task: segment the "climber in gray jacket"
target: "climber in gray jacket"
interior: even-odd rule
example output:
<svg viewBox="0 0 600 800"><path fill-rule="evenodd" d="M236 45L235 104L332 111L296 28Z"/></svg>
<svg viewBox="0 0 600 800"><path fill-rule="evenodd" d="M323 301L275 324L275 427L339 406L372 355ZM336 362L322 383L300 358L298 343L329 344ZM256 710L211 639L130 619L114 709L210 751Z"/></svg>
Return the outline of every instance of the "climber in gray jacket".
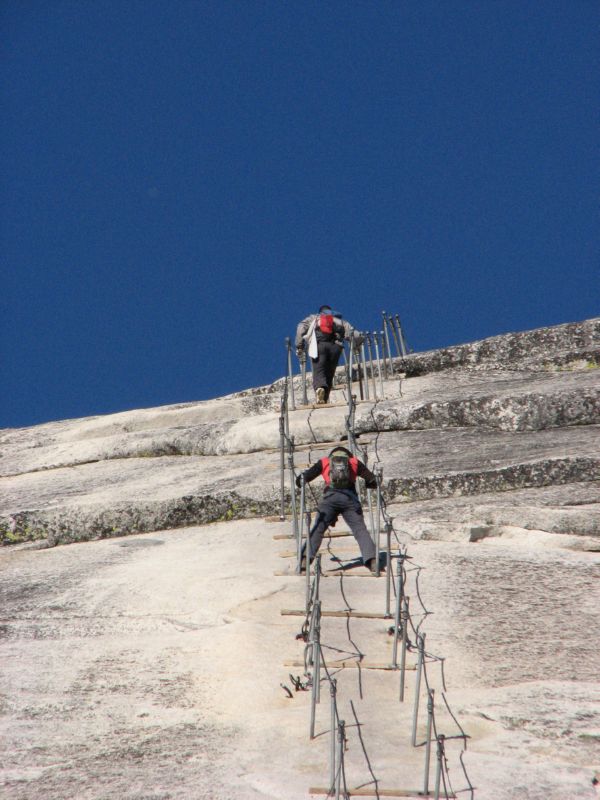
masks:
<svg viewBox="0 0 600 800"><path fill-rule="evenodd" d="M324 305L319 308L319 313L310 315L298 323L295 340L296 352L300 359L304 357L307 352L310 357L313 367L313 386L318 404L327 403L331 390L337 365L342 352L344 340L353 337L354 343L359 346L365 338L337 313L332 311L331 306Z"/></svg>
<svg viewBox="0 0 600 800"><path fill-rule="evenodd" d="M365 525L362 507L356 489L356 479L359 477L363 479L367 488L377 488L377 478L362 461L357 458L345 447L337 446L330 452L329 456L322 458L309 468L296 477L296 486L301 487L302 483L309 483L321 474L326 484L322 499L318 504L317 517L309 536L311 563L320 547L327 527L334 526L340 514L349 527L360 548L363 563L372 573L377 574L376 553L375 545ZM302 549L302 571L306 569L305 547Z"/></svg>

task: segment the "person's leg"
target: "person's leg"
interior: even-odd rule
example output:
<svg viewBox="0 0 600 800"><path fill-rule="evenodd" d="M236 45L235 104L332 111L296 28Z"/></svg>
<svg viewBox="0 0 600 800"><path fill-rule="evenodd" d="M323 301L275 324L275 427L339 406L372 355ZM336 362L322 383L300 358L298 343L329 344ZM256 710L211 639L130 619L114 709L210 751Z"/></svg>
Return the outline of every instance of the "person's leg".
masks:
<svg viewBox="0 0 600 800"><path fill-rule="evenodd" d="M352 533L360 548L362 559L365 564L375 557L376 553L375 545L365 525L362 508L358 502L348 497L344 508L341 512L343 518L348 525Z"/></svg>
<svg viewBox="0 0 600 800"><path fill-rule="evenodd" d="M326 400L328 400L330 394L339 360L342 352L342 348L334 342L326 342L326 349L325 375L326 383Z"/></svg>
<svg viewBox="0 0 600 800"><path fill-rule="evenodd" d="M318 357L315 359L311 359L313 367L312 371L313 387L318 401L324 402L326 398L327 392L328 359L327 342L318 342ZM321 392L318 390L324 390Z"/></svg>
<svg viewBox="0 0 600 800"><path fill-rule="evenodd" d="M335 503L332 502L325 496L319 504L317 517L309 535L310 537L310 551L311 561L313 560L321 545L324 534L328 527L336 521L338 514ZM302 551L302 556L305 556L306 548L304 544Z"/></svg>

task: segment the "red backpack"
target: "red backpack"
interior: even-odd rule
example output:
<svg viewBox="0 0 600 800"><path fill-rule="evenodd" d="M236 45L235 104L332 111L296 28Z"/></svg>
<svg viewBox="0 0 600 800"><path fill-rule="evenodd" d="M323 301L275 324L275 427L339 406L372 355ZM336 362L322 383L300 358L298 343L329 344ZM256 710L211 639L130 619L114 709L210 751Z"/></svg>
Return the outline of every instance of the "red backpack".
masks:
<svg viewBox="0 0 600 800"><path fill-rule="evenodd" d="M321 314L319 321L319 328L323 333L328 334L332 334L334 329L333 322L333 314Z"/></svg>

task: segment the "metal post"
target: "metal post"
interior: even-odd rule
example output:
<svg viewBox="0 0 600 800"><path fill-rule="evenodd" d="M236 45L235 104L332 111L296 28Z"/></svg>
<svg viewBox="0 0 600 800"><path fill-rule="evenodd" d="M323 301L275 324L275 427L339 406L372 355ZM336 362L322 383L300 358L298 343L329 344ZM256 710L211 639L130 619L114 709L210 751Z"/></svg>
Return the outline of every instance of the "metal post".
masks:
<svg viewBox="0 0 600 800"><path fill-rule="evenodd" d="M381 512L381 482L382 472L379 466L376 469L375 474L377 479L376 496L376 520L374 533L375 539L377 576L380 577L380 530L381 526L380 522ZM389 569L389 564L390 552L388 548L388 553L387 557L388 561L388 571Z"/></svg>
<svg viewBox="0 0 600 800"><path fill-rule="evenodd" d="M310 598L310 590L311 554L311 530L307 531L305 552L306 574L306 610L308 614Z"/></svg>
<svg viewBox="0 0 600 800"><path fill-rule="evenodd" d="M425 634L417 635L418 657L416 673L415 694L413 712L413 719L412 742L414 748L416 745L416 739L418 715L420 690L422 667L423 669L424 653Z"/></svg>
<svg viewBox="0 0 600 800"><path fill-rule="evenodd" d="M435 800L439 800L440 792L440 785L444 752L444 741L445 737L442 733L437 736L437 763L434 796Z"/></svg>
<svg viewBox="0 0 600 800"><path fill-rule="evenodd" d="M370 401L369 381L365 345L364 339L360 347L362 371L364 376L364 386L365 398Z"/></svg>
<svg viewBox="0 0 600 800"><path fill-rule="evenodd" d="M308 405L307 386L306 363L306 354L303 350L300 357L301 374L302 390L302 403L304 406Z"/></svg>
<svg viewBox="0 0 600 800"><path fill-rule="evenodd" d="M396 348L397 355L400 356L402 355L399 338L397 332L395 324L394 326L393 316L389 314L388 322L392 333L392 337Z"/></svg>
<svg viewBox="0 0 600 800"><path fill-rule="evenodd" d="M373 394L374 400L377 401L377 389L375 369L375 364L373 358L373 353L371 341L371 334L367 332L366 336L366 340L369 357L371 377L372 382Z"/></svg>
<svg viewBox="0 0 600 800"><path fill-rule="evenodd" d="M383 384L383 378L382 367L379 349L378 339L378 335L376 331L373 332L374 345L377 363L380 388L381 400L385 399Z"/></svg>
<svg viewBox="0 0 600 800"><path fill-rule="evenodd" d="M291 340L288 336L285 341L286 341L287 351L287 364L289 385L290 399L291 403L290 405L292 410L296 410L295 400L295 396L293 379L292 356L292 351Z"/></svg>
<svg viewBox="0 0 600 800"><path fill-rule="evenodd" d="M403 599L402 562L401 556L397 560L397 584L394 621L394 634L392 656L392 666L395 670L397 667L397 655L398 641L401 622L401 607Z"/></svg>
<svg viewBox="0 0 600 800"><path fill-rule="evenodd" d="M377 335L381 352L381 361L383 372L384 381L388 379L388 369L387 362L385 354L385 344L383 331L379 331Z"/></svg>
<svg viewBox="0 0 600 800"><path fill-rule="evenodd" d="M319 601L320 597L320 587L321 565L321 556L320 554L315 557L314 584L313 601L315 602Z"/></svg>
<svg viewBox="0 0 600 800"><path fill-rule="evenodd" d="M348 368L348 376L349 384L348 388L350 396L352 393L353 373L354 363L354 329L350 328L349 345Z"/></svg>
<svg viewBox="0 0 600 800"><path fill-rule="evenodd" d="M408 634L407 634L409 614L409 597L405 597L404 600L402 618L402 647L401 654L400 677L400 702L404 701L405 682L406 660L407 642Z"/></svg>
<svg viewBox="0 0 600 800"><path fill-rule="evenodd" d="M399 336L402 352L402 356L405 357L408 353L408 351L404 337L399 315L396 314L395 317L397 324Z"/></svg>
<svg viewBox="0 0 600 800"><path fill-rule="evenodd" d="M365 400L364 394L363 381L362 367L361 360L361 353L360 348L356 347L356 352L357 376L358 377L360 400Z"/></svg>
<svg viewBox="0 0 600 800"><path fill-rule="evenodd" d="M393 377L394 370L393 367L392 354L388 326L388 320L385 312L386 311L382 312L383 318L383 324L385 339L385 341L390 362L390 377Z"/></svg>
<svg viewBox="0 0 600 800"><path fill-rule="evenodd" d="M338 746L337 769L335 792L335 800L340 800L341 777L343 761L343 752L345 736L345 721L341 720L338 723Z"/></svg>
<svg viewBox="0 0 600 800"><path fill-rule="evenodd" d="M304 535L304 530L305 490L305 481L303 476L301 477L300 494L300 514L298 530L297 545L297 566L296 570L297 574L301 574L302 546ZM307 605L307 611L308 609L308 603Z"/></svg>
<svg viewBox="0 0 600 800"><path fill-rule="evenodd" d="M336 744L337 722L337 703L336 699L337 689L337 683L336 679L330 679L331 716L330 758L330 794L335 790L336 760Z"/></svg>
<svg viewBox="0 0 600 800"><path fill-rule="evenodd" d="M280 442L280 496L280 519L281 521L285 520L285 432L284 401L282 397L281 410L281 414L279 420Z"/></svg>
<svg viewBox="0 0 600 800"><path fill-rule="evenodd" d="M372 492L370 488L366 488L367 501L369 510L370 530L371 536L375 544L376 572L378 578L380 573L379 562L379 537L375 522L373 511L373 507Z"/></svg>
<svg viewBox="0 0 600 800"><path fill-rule="evenodd" d="M293 535L295 540L297 541L299 532L298 527L298 522L296 502L296 489L294 471L294 440L292 436L289 441L288 462L288 467L290 475L291 498Z"/></svg>
<svg viewBox="0 0 600 800"><path fill-rule="evenodd" d="M428 689L428 703L427 708L428 712L426 738L425 757L424 776L423 793L426 797L429 793L429 779L430 765L431 743L431 735L433 719L434 701L434 689Z"/></svg>
<svg viewBox="0 0 600 800"><path fill-rule="evenodd" d="M313 660L311 696L310 735L311 740L315 738L316 705L319 701L320 687L320 600L315 605L315 620L312 637L312 660Z"/></svg>
<svg viewBox="0 0 600 800"><path fill-rule="evenodd" d="M391 533L392 527L391 522L387 521L385 526L386 532L387 555L386 572L386 600L385 617L388 618L391 616L391 582L393 577L392 573L391 552Z"/></svg>

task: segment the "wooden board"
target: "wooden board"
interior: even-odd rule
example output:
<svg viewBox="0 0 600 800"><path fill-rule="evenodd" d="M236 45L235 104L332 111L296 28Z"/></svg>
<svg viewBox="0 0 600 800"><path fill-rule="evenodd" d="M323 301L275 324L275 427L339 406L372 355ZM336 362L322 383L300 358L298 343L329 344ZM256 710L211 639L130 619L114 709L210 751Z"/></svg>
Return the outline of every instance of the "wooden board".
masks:
<svg viewBox="0 0 600 800"><path fill-rule="evenodd" d="M324 538L335 538L352 536L351 531L347 530L339 530L333 531L329 529L324 535ZM292 532L287 534L277 534L273 535L273 540L287 540L296 538Z"/></svg>
<svg viewBox="0 0 600 800"><path fill-rule="evenodd" d="M345 794L350 797L402 797L409 798L432 797L434 793L431 791L426 794L420 790L396 789L372 789L359 787L361 788L348 789ZM331 787L309 787L308 794L331 796ZM448 794L444 797L452 798L456 798L455 794Z"/></svg>
<svg viewBox="0 0 600 800"><path fill-rule="evenodd" d="M354 618L375 619L388 619L393 620L393 616L386 617L386 615L378 612L362 612L354 610L321 610L321 616L328 617L338 617L345 618L350 617ZM293 616L306 617L306 611L298 609L282 609L279 613L283 616Z"/></svg>
<svg viewBox="0 0 600 800"><path fill-rule="evenodd" d="M340 552L348 553L357 551L357 547L350 545L351 546L343 545L337 545L335 549L335 553ZM288 558L297 557L297 551L286 550L281 552L278 554L280 558ZM399 552L401 548L399 547L392 547L391 550L393 552ZM381 549L379 553L383 554L387 553L387 549ZM320 548L320 553L323 554Z"/></svg>
<svg viewBox="0 0 600 800"><path fill-rule="evenodd" d="M361 568L365 571L355 571L359 568L353 568L346 570L330 570L321 572L321 577L324 578L342 576L349 578L374 578L378 577L365 568ZM306 580L306 574L287 570L283 570L279 571L274 571L273 575L276 577L300 577ZM383 578L386 572L382 569L379 577Z"/></svg>
<svg viewBox="0 0 600 800"><path fill-rule="evenodd" d="M345 661L327 662L326 665L328 670L331 671L342 668L356 668L387 671L400 672L400 666L394 667L388 662L374 662L351 660L343 660ZM306 663L302 660L287 660L283 662L283 667L304 667ZM405 665L405 669L409 671L416 671L416 664Z"/></svg>

